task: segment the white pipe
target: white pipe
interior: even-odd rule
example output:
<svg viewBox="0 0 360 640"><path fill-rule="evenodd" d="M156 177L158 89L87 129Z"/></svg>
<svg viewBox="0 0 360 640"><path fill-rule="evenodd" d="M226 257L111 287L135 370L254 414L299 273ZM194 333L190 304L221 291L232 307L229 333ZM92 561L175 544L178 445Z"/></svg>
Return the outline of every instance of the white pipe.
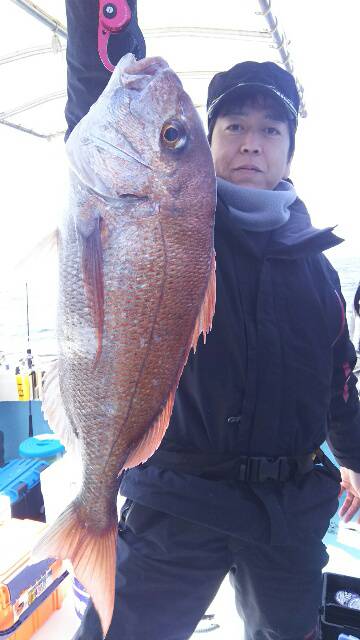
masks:
<svg viewBox="0 0 360 640"><path fill-rule="evenodd" d="M268 30L262 30L254 31L248 30L234 29L199 27L178 27L171 26L167 27L162 27L144 28L143 31L145 38L156 37L191 37L220 38L236 40L244 38L244 39L268 41L272 39Z"/></svg>
<svg viewBox="0 0 360 640"><path fill-rule="evenodd" d="M0 124L13 128L22 132L27 133L36 137L50 141L54 138L65 134L65 130L52 133L48 134L43 134L32 129L30 129L19 124L13 123L9 121L5 120L0 120Z"/></svg>
<svg viewBox="0 0 360 640"><path fill-rule="evenodd" d="M67 39L67 29L61 22L54 18L43 10L30 0L10 0L14 3L49 28L54 32L66 39Z"/></svg>
<svg viewBox="0 0 360 640"><path fill-rule="evenodd" d="M66 97L66 91L59 91L41 97L33 101L24 104L4 112L0 112L0 123L8 118L31 109L39 106L50 101Z"/></svg>
<svg viewBox="0 0 360 640"><path fill-rule="evenodd" d="M43 46L41 47L35 47L16 51L3 57L0 57L0 65L11 63L20 60L30 57L54 52L53 46ZM65 45L61 46L61 51L65 51L66 47Z"/></svg>
<svg viewBox="0 0 360 640"><path fill-rule="evenodd" d="M300 115L304 117L308 116L303 97L304 91L303 87L294 73L294 68L288 47L288 42L286 39L284 32L280 31L277 17L273 15L271 5L271 0L258 0L261 10L260 14L266 19L270 32L275 43L275 47L278 51L282 62L287 71L293 75L298 89L300 100Z"/></svg>

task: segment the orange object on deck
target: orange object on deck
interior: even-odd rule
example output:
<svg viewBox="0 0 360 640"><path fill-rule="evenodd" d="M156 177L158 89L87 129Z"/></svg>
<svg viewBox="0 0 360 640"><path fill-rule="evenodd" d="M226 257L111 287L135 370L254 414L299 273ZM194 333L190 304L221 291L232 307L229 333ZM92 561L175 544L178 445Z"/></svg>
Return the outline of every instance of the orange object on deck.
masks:
<svg viewBox="0 0 360 640"><path fill-rule="evenodd" d="M60 608L69 585L68 574L62 561L54 559L45 560L31 565L31 549L47 528L46 524L28 520L21 520L11 519L0 526L0 547L2 551L0 559L0 637L9 640L26 640L31 637L56 609Z"/></svg>
<svg viewBox="0 0 360 640"><path fill-rule="evenodd" d="M43 602L38 606L30 616L21 623L11 635L5 636L6 640L29 640L33 635L48 620L52 613L61 608L64 599L70 585L69 576L64 580L63 580L54 592Z"/></svg>

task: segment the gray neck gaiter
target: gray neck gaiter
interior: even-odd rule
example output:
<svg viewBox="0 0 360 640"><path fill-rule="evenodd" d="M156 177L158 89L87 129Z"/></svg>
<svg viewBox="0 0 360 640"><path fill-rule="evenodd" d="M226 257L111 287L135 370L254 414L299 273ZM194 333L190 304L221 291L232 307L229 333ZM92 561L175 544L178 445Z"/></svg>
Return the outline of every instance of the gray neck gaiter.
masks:
<svg viewBox="0 0 360 640"><path fill-rule="evenodd" d="M232 215L236 216L240 225L244 230L255 231L268 231L276 229L286 223L290 215L289 207L295 201L297 196L293 185L283 180L278 184L274 190L261 189L242 187L229 182L221 178L217 178L217 182L219 194L228 207Z"/></svg>

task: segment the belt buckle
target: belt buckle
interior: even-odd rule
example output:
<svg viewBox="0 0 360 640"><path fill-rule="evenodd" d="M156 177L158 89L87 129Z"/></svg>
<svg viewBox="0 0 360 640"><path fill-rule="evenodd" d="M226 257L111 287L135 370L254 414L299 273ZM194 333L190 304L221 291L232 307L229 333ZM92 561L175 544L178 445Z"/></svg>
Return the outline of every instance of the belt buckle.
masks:
<svg viewBox="0 0 360 640"><path fill-rule="evenodd" d="M237 474L241 482L247 482L248 480L248 461L246 462L240 462L238 463L238 467Z"/></svg>
<svg viewBox="0 0 360 640"><path fill-rule="evenodd" d="M289 471L289 464L287 459L283 457L269 458L262 457L260 458L250 458L249 460L248 477L249 481L256 482L263 482L267 480L283 481L288 477Z"/></svg>

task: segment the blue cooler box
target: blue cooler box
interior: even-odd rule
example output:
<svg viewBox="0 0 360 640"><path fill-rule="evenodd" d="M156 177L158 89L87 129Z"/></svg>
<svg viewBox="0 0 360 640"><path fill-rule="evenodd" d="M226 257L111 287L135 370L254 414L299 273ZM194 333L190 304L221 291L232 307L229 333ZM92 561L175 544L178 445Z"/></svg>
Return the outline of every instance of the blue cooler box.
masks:
<svg viewBox="0 0 360 640"><path fill-rule="evenodd" d="M0 468L0 493L9 496L11 504L11 509L12 517L22 519L29 519L41 521L45 521L43 499L40 486L40 473L50 464L45 460L20 458L8 462L4 467Z"/></svg>

